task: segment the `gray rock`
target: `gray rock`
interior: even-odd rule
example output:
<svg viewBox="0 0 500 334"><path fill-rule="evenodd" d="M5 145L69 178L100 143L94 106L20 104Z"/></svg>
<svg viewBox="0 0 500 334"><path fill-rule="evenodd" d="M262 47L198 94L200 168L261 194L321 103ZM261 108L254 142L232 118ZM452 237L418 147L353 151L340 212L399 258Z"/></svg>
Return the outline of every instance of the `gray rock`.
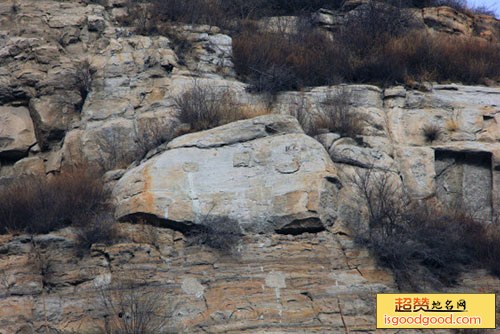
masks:
<svg viewBox="0 0 500 334"><path fill-rule="evenodd" d="M36 142L33 124L28 111L25 107L20 107L16 108L12 107L0 106L0 157L15 158L21 157L27 153L30 147L34 145Z"/></svg>
<svg viewBox="0 0 500 334"><path fill-rule="evenodd" d="M169 150L130 170L118 181L113 192L117 201L116 218L125 219L146 214L155 216L171 227L186 228L192 225L207 223L205 217L228 217L238 222L243 232L270 232L276 230L286 232L322 229L336 215L332 208L336 186L330 182L336 178L335 170L325 150L318 142L303 134L296 120L290 116L268 115L248 120L240 121L206 131L180 137L169 144Z"/></svg>
<svg viewBox="0 0 500 334"><path fill-rule="evenodd" d="M358 146L352 139L348 141L338 140L332 145L329 151L330 156L334 162L342 163L365 168L370 168L372 167L387 170L394 170L396 167L394 160L384 152L377 149Z"/></svg>

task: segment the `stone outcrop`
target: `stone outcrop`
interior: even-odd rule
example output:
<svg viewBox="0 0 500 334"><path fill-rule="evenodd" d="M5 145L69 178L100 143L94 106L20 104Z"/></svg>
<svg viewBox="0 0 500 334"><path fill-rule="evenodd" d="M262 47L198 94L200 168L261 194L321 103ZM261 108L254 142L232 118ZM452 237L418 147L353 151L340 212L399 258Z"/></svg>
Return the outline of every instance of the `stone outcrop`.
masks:
<svg viewBox="0 0 500 334"><path fill-rule="evenodd" d="M176 138L167 145L167 150L128 172L119 180L113 192L117 200L116 216L120 220L143 214L152 215L167 222L165 226L185 228L193 224L207 224L206 217L227 217L238 222L242 231L246 233L257 233L279 231L291 233L322 230L336 219L330 205L334 200L337 180L335 169L323 147L316 141L304 134L296 119L290 116L268 115L232 123L213 129Z"/></svg>
<svg viewBox="0 0 500 334"><path fill-rule="evenodd" d="M25 156L27 155L28 151L36 142L32 120L29 115L29 111L24 107L8 107L0 106L0 158L14 159Z"/></svg>
<svg viewBox="0 0 500 334"><path fill-rule="evenodd" d="M419 9L403 9L401 13L406 18L412 18L412 25L423 27L433 32L439 32L467 37L480 37L489 40L498 40L500 37L500 20L487 15L459 11L447 6L442 6ZM346 1L340 11L335 11L326 9L322 9L317 12L314 17L315 22L322 27L328 30L335 31L339 29L349 21L358 17L364 12L370 10L369 1L357 0ZM376 4L379 6L387 6L387 4Z"/></svg>
<svg viewBox="0 0 500 334"><path fill-rule="evenodd" d="M316 137L327 149L334 163L362 168L373 167L377 169L395 172L401 176L405 188L412 197L420 199L437 197L446 205L464 204L466 208L486 220L497 217L500 207L498 192L499 176L496 168L500 146L498 138L498 114L500 110L500 88L493 87L452 85L434 85L429 92L423 92L408 90L401 86L382 90L374 86L354 85L335 87L320 87L299 93L282 93L278 99L279 112L286 113L301 108L313 113L318 113L323 100L344 90L349 91L351 96L350 107L354 116L365 120L359 136L355 138L348 138L332 133ZM436 140L429 142L422 129L430 124L437 128L438 136ZM447 155L457 156L449 161L451 165L442 165L442 157ZM461 172L451 174L442 172L454 166ZM453 182L453 187L444 186L446 182Z"/></svg>
<svg viewBox="0 0 500 334"><path fill-rule="evenodd" d="M109 311L103 305L101 293L123 281L145 288L159 297L170 332L209 333L342 333L370 332L383 334L386 330L375 330L375 294L396 291L391 273L377 267L367 251L356 246L339 225L316 234L305 233L297 236L276 234L260 235L248 235L239 240L235 254L225 254L203 247L191 245L181 233L163 228L122 223L119 228L123 241L112 246L96 245L82 257L76 256L75 235L70 229L35 237L33 243L27 235L1 236L0 257L0 333L44 333L47 321L50 332L71 333L93 333L104 324ZM460 279L458 287L449 291L455 293L478 292L499 293L500 282L482 271L468 273ZM409 334L422 332L415 330L404 330ZM42 276L39 265L47 269ZM452 332L444 329L443 334Z"/></svg>
<svg viewBox="0 0 500 334"><path fill-rule="evenodd" d="M27 236L2 237L0 264L1 289L0 304L0 334L45 332L44 323L46 316L51 329L69 333L73 331L87 334L103 323L106 311L101 305L99 291L122 279L131 280L139 285L146 280L150 290L161 296L170 329L176 332L209 333L341 333L371 330L375 327L374 298L376 293L391 291L395 288L390 273L376 268L367 252L357 250L349 238L334 231L294 236L286 235L250 235L240 239L237 253L230 256L197 246L189 246L182 234L166 229L136 225L121 224L121 231L130 240L108 247L95 245L90 253L79 259L74 256L73 235L69 229L35 238L35 243L40 249L50 268L46 276L41 276L37 270L32 243ZM42 296L42 281L46 289Z"/></svg>
<svg viewBox="0 0 500 334"><path fill-rule="evenodd" d="M124 168L137 157L137 143L141 138L142 119L154 117L169 127L177 122L172 98L181 93L185 85L192 85L201 74L223 86L240 88L241 84L233 80L234 72L231 60L231 37L220 33L220 28L204 26L180 26L174 30L178 40L185 40L188 46L185 54L176 54L174 42L165 36L149 37L137 35L129 28L116 26L114 21L124 9L125 1L103 1L99 2L77 1L66 2L46 1L41 9L39 0L16 0L15 5L5 1L0 7L0 103L2 124L12 124L0 131L0 154L3 158L0 178L9 179L15 175L14 163L28 155L38 155L44 162L45 173L56 173L63 166L82 164L106 168Z"/></svg>
<svg viewBox="0 0 500 334"><path fill-rule="evenodd" d="M500 207L500 88L428 84L426 93L399 86L384 89L369 85L320 87L279 94L273 102L247 91L245 84L236 80L231 59L231 39L217 27L181 25L173 30L178 35L146 37L116 23L126 13L124 0L81 1L21 0L0 2L0 184L21 176L59 173L61 168L86 164L112 170L106 174L107 187L114 189L118 218L159 225L119 223L120 242L110 246L95 243L89 252L77 249L75 232L69 228L42 236L0 235L0 334L46 333L47 322L51 333L90 333L103 323L108 312L101 307L100 292L125 279L162 297L171 332L202 333L386 333L375 329L374 294L396 290L392 273L377 266L367 249L355 244L347 224L366 221L362 203L347 178L372 166L377 173L389 172L392 180L416 199L436 199L444 204L461 204L487 222L498 218ZM239 104L268 103L275 114L237 122L206 131L181 136L149 152L139 152L141 137L151 122L168 129L179 123L174 98L196 83L232 90ZM343 89L351 92L350 110L364 120L360 135L350 138L327 132L311 139L290 114L299 107L316 114L323 100ZM446 6L413 13L431 30L494 39L499 20L487 16L458 14ZM226 217L237 223L238 239L231 254L195 244L189 235L201 224L215 224ZM454 292L500 292L498 280L480 270L462 276ZM347 1L342 12L319 11L316 22L327 29L335 29L367 1ZM429 143L421 129L429 123L440 129L437 139ZM288 29L294 17L266 20L274 27ZM175 44L186 40L185 50Z"/></svg>

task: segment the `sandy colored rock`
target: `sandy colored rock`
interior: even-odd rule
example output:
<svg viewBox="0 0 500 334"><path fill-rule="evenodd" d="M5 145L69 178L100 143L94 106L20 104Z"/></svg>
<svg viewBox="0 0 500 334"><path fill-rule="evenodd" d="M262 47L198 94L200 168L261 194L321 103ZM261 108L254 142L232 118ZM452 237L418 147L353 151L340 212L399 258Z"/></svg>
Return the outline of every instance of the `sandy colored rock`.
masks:
<svg viewBox="0 0 500 334"><path fill-rule="evenodd" d="M45 168L43 159L40 157L31 157L27 158L17 161L14 165L14 170L16 174L15 176L17 177L29 175L33 176L44 177L45 175Z"/></svg>
<svg viewBox="0 0 500 334"><path fill-rule="evenodd" d="M27 109L23 107L10 107L0 106L0 156L11 158L21 157L26 154L30 147L36 143L33 124Z"/></svg>
<svg viewBox="0 0 500 334"><path fill-rule="evenodd" d="M270 115L232 123L213 129L180 137L168 144L168 150L127 172L114 188L114 195L117 200L116 217L120 219L142 214L153 215L172 225L204 224L206 216L226 216L237 221L243 232L268 232L276 230L311 229L321 229L332 221L334 214L331 209L324 207L326 198L334 199L334 186L329 180L335 179L335 169L322 145L303 134L296 120L288 116Z"/></svg>

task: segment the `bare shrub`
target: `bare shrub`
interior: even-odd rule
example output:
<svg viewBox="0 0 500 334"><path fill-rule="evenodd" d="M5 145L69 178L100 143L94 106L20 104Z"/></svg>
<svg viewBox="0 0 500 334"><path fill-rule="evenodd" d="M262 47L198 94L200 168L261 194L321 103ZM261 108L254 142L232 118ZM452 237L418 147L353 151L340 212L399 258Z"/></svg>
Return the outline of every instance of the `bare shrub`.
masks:
<svg viewBox="0 0 500 334"><path fill-rule="evenodd" d="M467 2L466 0L435 0L433 5L436 6L447 6L452 8L460 12L464 12L468 9Z"/></svg>
<svg viewBox="0 0 500 334"><path fill-rule="evenodd" d="M179 118L182 123L186 123L190 125L192 130L197 131L208 129L228 123L243 118L239 108L238 103L233 92L227 88L223 89L219 89L215 87L195 83L193 87L175 98L175 103L179 112Z"/></svg>
<svg viewBox="0 0 500 334"><path fill-rule="evenodd" d="M90 64L87 59L76 64L75 67L76 86L79 91L80 95L82 99L82 105L91 89L92 81L92 74Z"/></svg>
<svg viewBox="0 0 500 334"><path fill-rule="evenodd" d="M465 13L475 12L462 0L400 0L369 1L360 6L341 28L330 35L310 24L307 15L320 8L337 8L344 3L338 0L292 1L274 0L270 1L216 0L146 0L130 2L128 6L129 13L124 23L135 26L136 33L147 34L169 34L182 61L182 54L190 47L185 37L177 36L170 22L196 23L222 26L232 33L233 41L233 59L237 73L257 91L274 94L286 90L296 90L306 86L331 85L341 81L369 83L387 85L412 81L459 81L469 84L482 83L487 79L496 80L500 78L500 45L477 38L467 39L455 36L429 35L420 30L421 26L406 7L428 7L446 5ZM266 16L299 14L303 17L292 31L263 31L251 20Z"/></svg>
<svg viewBox="0 0 500 334"><path fill-rule="evenodd" d="M0 191L0 233L12 232L17 231L37 234L44 233L85 220L90 214L100 212L107 208L108 193L103 187L102 180L88 170L80 170L66 171L54 176L50 179L31 177L16 180L13 184Z"/></svg>
<svg viewBox="0 0 500 334"><path fill-rule="evenodd" d="M136 287L132 283L120 282L107 289L100 289L99 293L100 305L106 314L104 328L100 328L102 332L108 334L158 334L165 333L170 318L168 310L161 298L164 296L154 291L150 291Z"/></svg>
<svg viewBox="0 0 500 334"><path fill-rule="evenodd" d="M298 122L301 126L304 132L310 136L314 136L318 134L320 129L318 128L315 116L307 107L307 101L304 95L301 94L301 98L297 99L290 109L290 114L296 118Z"/></svg>
<svg viewBox="0 0 500 334"><path fill-rule="evenodd" d="M496 17L497 14L496 13L494 8L486 6L477 6L479 7L474 7L470 9L474 14L485 15Z"/></svg>
<svg viewBox="0 0 500 334"><path fill-rule="evenodd" d="M233 54L236 71L249 81L255 91L266 92L273 94L285 90L297 89L306 86L335 84L349 65L341 47L321 32L307 27L295 33L277 32L256 32L255 30L243 31L233 38ZM258 48L259 52L255 52Z"/></svg>
<svg viewBox="0 0 500 334"><path fill-rule="evenodd" d="M401 289L418 291L430 287L438 288L455 284L461 273L472 267L486 268L498 276L500 265L500 248L498 244L500 240L500 227L492 224L488 226L475 220L458 207L445 207L425 201L412 201L401 192L386 172L376 172L372 167L363 171L359 171L350 180L367 206L369 218L368 228L352 228L357 242L370 248L379 264L393 270L398 284Z"/></svg>
<svg viewBox="0 0 500 334"><path fill-rule="evenodd" d="M429 34L418 28L406 12L396 6L389 6L374 2L369 2L358 16L353 18L330 38L306 25L299 26L295 33L275 32L260 32L254 28L242 31L233 38L233 52L235 67L238 73L258 91L270 92L274 94L280 91L297 89L306 86L328 85L342 80L348 82L369 82L385 85L415 81L454 81L466 83L482 83L487 79L499 80L500 74L500 44L493 41L442 34ZM258 48L259 52L252 52Z"/></svg>
<svg viewBox="0 0 500 334"><path fill-rule="evenodd" d="M364 118L362 115L355 113L351 106L354 98L352 92L343 87L338 91L329 95L320 105L320 115L318 121L322 127L326 127L330 132L334 132L344 136L355 138L362 133Z"/></svg>
<svg viewBox="0 0 500 334"><path fill-rule="evenodd" d="M311 136L315 136L323 132L334 132L344 136L355 138L362 133L364 117L354 112L352 108L353 96L352 92L343 87L333 93L329 93L327 97L320 103L317 111L315 112L308 110L305 97L303 96L294 104L291 110L291 115L297 118L298 121L305 133Z"/></svg>
<svg viewBox="0 0 500 334"><path fill-rule="evenodd" d="M179 131L174 124L170 125L166 124L166 122L156 118L151 118L149 119L144 119L140 124L138 131L136 140L137 148L137 160L142 160L150 150L170 141L178 135Z"/></svg>
<svg viewBox="0 0 500 334"><path fill-rule="evenodd" d="M429 142L433 142L439 139L442 134L442 130L438 125L432 124L428 124L424 126L423 125L422 132L426 141Z"/></svg>
<svg viewBox="0 0 500 334"><path fill-rule="evenodd" d="M78 256L83 256L85 252L89 251L92 245L98 243L106 245L111 245L118 241L121 237L114 219L112 213L106 212L96 214L90 214L87 219L81 221L74 226L76 234L76 248Z"/></svg>
<svg viewBox="0 0 500 334"><path fill-rule="evenodd" d="M384 58L384 67L389 68L390 64L402 64L397 73L392 74L395 79L404 81L405 76L418 80L454 81L466 83L482 83L486 78L495 79L500 78L500 67L498 63L500 59L500 44L479 39L450 36L443 34L429 34L422 32L413 32L403 36L389 41L379 55L380 59Z"/></svg>
<svg viewBox="0 0 500 334"><path fill-rule="evenodd" d="M201 24L214 25L226 28L234 28L238 20L258 19L265 16L300 15L313 12L321 8L338 8L342 4L342 0L286 0L257 0L251 1L239 0L135 0L127 3L128 14L122 23L134 26L137 33L146 34L153 34L159 32L167 24L171 22L178 22L192 24Z"/></svg>
<svg viewBox="0 0 500 334"><path fill-rule="evenodd" d="M42 309L43 313L44 321L43 327L45 327L45 332L49 334L49 323L47 315L46 306L46 289L48 285L51 272L52 260L50 257L51 252L47 249L43 250L40 244L31 235L31 243L30 262L33 267L33 273L40 276Z"/></svg>
<svg viewBox="0 0 500 334"><path fill-rule="evenodd" d="M218 25L223 25L226 17L220 0L192 0L188 1L182 0L152 0L154 13L160 16L162 20L174 22L195 23L199 24Z"/></svg>
<svg viewBox="0 0 500 334"><path fill-rule="evenodd" d="M204 245L209 247L224 254L233 254L241 238L241 232L237 222L227 217L205 217L204 221L201 224L194 227L187 233L188 241L189 245Z"/></svg>
<svg viewBox="0 0 500 334"><path fill-rule="evenodd" d="M140 150L141 138L134 138L134 142L131 143L127 140L123 139L131 136L130 129L123 128L118 126L113 126L106 129L97 136L95 138L95 143L96 147L101 153L99 158L95 162L100 170L100 171L105 172L111 170L125 168L134 161L143 153Z"/></svg>

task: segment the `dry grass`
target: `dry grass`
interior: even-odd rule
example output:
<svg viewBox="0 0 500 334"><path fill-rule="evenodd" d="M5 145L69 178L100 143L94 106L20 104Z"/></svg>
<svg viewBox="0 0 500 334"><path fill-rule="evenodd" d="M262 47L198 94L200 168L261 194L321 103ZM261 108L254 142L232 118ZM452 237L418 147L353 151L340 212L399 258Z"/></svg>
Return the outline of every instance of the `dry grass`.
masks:
<svg viewBox="0 0 500 334"><path fill-rule="evenodd" d="M241 33L233 38L233 53L236 71L248 80L256 91L275 93L285 90L298 89L303 86L326 85L336 83L343 66L348 65L343 61L347 58L341 55L342 51L321 32L312 30L294 34L289 34L277 32L257 32L250 30Z"/></svg>
<svg viewBox="0 0 500 334"><path fill-rule="evenodd" d="M423 125L422 132L426 141L427 142L431 143L439 139L443 133L441 128L437 125L433 124L428 124L424 126Z"/></svg>
<svg viewBox="0 0 500 334"><path fill-rule="evenodd" d="M490 80L500 80L500 44L475 38L466 38L441 34L429 34L419 30L409 30L404 26L392 28L390 24L384 24L379 27L373 23L367 27L373 26L373 31L359 28L366 22L354 22L329 39L320 32L306 29L294 34L289 34L282 32L255 32L255 30L244 31L233 38L233 52L236 71L251 84L256 91L275 93L285 90L295 90L305 86L329 85L341 81L350 82L373 83L383 85L406 82L410 80L417 81L461 82L467 84L480 84Z"/></svg>
<svg viewBox="0 0 500 334"><path fill-rule="evenodd" d="M265 105L258 105L252 106L244 104L240 104L236 98L235 93L228 88L220 88L202 84L195 83L194 86L175 98L175 103L178 110L181 123L185 123L190 125L192 131L199 131L208 129L229 123L235 121L254 117L271 113L272 111Z"/></svg>
<svg viewBox="0 0 500 334"><path fill-rule="evenodd" d="M380 265L393 269L399 287L406 291L412 290L417 291L431 287L438 288L455 284L460 274L472 268L484 268L496 275L500 275L500 228L498 224L488 224L476 221L460 208L440 206L429 202L415 202L406 197L392 180L388 173L376 173L374 169L358 170L356 176L349 178L352 184L366 204L369 218L369 223L367 227L353 226L352 231L356 241L370 249Z"/></svg>
<svg viewBox="0 0 500 334"><path fill-rule="evenodd" d="M199 131L204 130L222 125L242 118L237 107L237 102L234 94L228 89L219 89L206 85L195 84L192 88L175 98L175 103L179 112L179 118L182 123L190 124L192 131Z"/></svg>
<svg viewBox="0 0 500 334"><path fill-rule="evenodd" d="M99 177L87 170L66 171L49 179L32 177L15 180L13 184L3 189L0 193L0 233L16 232L39 233L46 233L65 226L72 225L84 224L90 215L99 213L107 209L108 192L103 188L103 184Z"/></svg>
<svg viewBox="0 0 500 334"><path fill-rule="evenodd" d="M446 130L450 132L454 132L458 130L459 128L459 123L457 119L453 118L446 121Z"/></svg>
<svg viewBox="0 0 500 334"><path fill-rule="evenodd" d="M428 34L421 32L412 32L402 37L391 40L386 44L379 57L385 59L383 66L394 68L394 78L400 80L406 75L417 80L423 79L441 81L451 81L467 83L481 83L488 78L496 80L500 78L500 44L486 41L476 38L468 38L456 37L443 34ZM393 64L400 64L399 67Z"/></svg>
<svg viewBox="0 0 500 334"><path fill-rule="evenodd" d="M317 112L313 113L307 106L307 102L303 96L292 108L291 114L296 117L298 121L305 133L311 136L315 136L324 132L333 132L345 137L357 138L362 132L365 118L354 110L351 106L355 98L349 89L341 88L336 91L328 94L326 98L319 104Z"/></svg>
<svg viewBox="0 0 500 334"><path fill-rule="evenodd" d="M233 255L242 236L239 226L237 222L227 217L208 217L207 215L204 219L202 224L195 227L187 233L188 241L188 245L204 245L225 255Z"/></svg>
<svg viewBox="0 0 500 334"><path fill-rule="evenodd" d="M273 111L267 104L261 103L263 104L252 105L244 104L239 107L240 108L240 112L242 116L244 119L248 119L260 116L268 115L273 113Z"/></svg>
<svg viewBox="0 0 500 334"><path fill-rule="evenodd" d="M354 97L351 91L345 88L341 88L340 90L330 95L321 103L320 108L321 110L318 127L327 128L329 132L339 133L341 136L355 138L361 134L364 123L364 117L354 111L351 105L353 101Z"/></svg>
<svg viewBox="0 0 500 334"><path fill-rule="evenodd" d="M167 328L171 315L167 307L163 301L163 296L156 291L145 290L135 286L129 282L121 281L106 289L99 289L99 305L104 313L106 313L104 326L99 331L106 334L153 334L164 333Z"/></svg>

